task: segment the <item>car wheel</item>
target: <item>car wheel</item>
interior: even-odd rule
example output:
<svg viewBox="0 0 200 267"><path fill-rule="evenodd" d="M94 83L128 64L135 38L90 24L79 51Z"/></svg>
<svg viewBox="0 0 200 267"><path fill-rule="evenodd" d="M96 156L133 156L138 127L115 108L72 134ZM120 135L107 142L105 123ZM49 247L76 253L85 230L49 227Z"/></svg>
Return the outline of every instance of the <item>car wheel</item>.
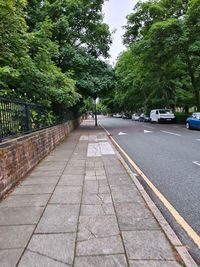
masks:
<svg viewBox="0 0 200 267"><path fill-rule="evenodd" d="M189 122L186 123L186 128L189 129L191 129L190 126Z"/></svg>

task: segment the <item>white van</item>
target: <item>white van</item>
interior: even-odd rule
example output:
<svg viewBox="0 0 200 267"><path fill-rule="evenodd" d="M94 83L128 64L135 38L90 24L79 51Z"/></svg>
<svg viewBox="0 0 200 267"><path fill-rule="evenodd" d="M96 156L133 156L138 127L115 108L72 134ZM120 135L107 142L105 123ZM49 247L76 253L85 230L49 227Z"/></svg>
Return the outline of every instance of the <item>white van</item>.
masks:
<svg viewBox="0 0 200 267"><path fill-rule="evenodd" d="M167 109L155 109L150 112L150 119L151 123L156 122L160 123L163 122L175 122L175 116L171 110Z"/></svg>

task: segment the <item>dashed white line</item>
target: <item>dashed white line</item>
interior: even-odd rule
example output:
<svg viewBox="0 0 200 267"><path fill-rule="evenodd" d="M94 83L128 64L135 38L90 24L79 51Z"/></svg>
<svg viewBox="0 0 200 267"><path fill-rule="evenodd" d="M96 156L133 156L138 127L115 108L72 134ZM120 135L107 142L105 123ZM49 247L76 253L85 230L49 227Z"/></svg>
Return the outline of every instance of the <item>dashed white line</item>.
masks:
<svg viewBox="0 0 200 267"><path fill-rule="evenodd" d="M192 163L196 164L194 165L200 166L200 163L197 161L192 161Z"/></svg>
<svg viewBox="0 0 200 267"><path fill-rule="evenodd" d="M144 130L144 133L152 133L152 131L150 131Z"/></svg>
<svg viewBox="0 0 200 267"><path fill-rule="evenodd" d="M161 132L173 135L178 136L182 136L179 134L166 131L162 131L161 129Z"/></svg>

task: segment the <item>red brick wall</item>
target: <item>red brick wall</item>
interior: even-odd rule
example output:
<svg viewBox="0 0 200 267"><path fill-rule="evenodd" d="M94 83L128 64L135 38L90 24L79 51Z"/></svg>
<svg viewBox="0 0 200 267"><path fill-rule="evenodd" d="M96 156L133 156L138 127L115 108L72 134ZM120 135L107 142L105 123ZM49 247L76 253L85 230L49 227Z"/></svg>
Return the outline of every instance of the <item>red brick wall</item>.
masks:
<svg viewBox="0 0 200 267"><path fill-rule="evenodd" d="M41 160L61 142L74 128L80 124L80 119L68 122L64 124L59 125L52 127L14 139L0 144L0 198L12 187L32 169Z"/></svg>

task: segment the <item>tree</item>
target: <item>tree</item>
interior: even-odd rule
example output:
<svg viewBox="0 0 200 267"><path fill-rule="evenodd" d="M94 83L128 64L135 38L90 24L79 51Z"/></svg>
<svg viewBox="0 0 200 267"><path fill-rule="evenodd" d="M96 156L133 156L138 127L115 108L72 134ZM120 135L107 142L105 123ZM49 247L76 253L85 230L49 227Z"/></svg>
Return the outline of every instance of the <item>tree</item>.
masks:
<svg viewBox="0 0 200 267"><path fill-rule="evenodd" d="M149 109L158 107L168 107L172 108L181 107L188 111L188 107L195 106L200 110L199 71L200 41L199 37L200 29L200 0L177 0L173 1L167 0L161 0L159 1L153 1L139 2L135 7L133 11L127 18L128 20L124 37L124 42L129 49L121 55L116 66L116 72L118 76L118 80L116 88L116 99L122 106L126 107L131 106L134 110L141 109Z"/></svg>

